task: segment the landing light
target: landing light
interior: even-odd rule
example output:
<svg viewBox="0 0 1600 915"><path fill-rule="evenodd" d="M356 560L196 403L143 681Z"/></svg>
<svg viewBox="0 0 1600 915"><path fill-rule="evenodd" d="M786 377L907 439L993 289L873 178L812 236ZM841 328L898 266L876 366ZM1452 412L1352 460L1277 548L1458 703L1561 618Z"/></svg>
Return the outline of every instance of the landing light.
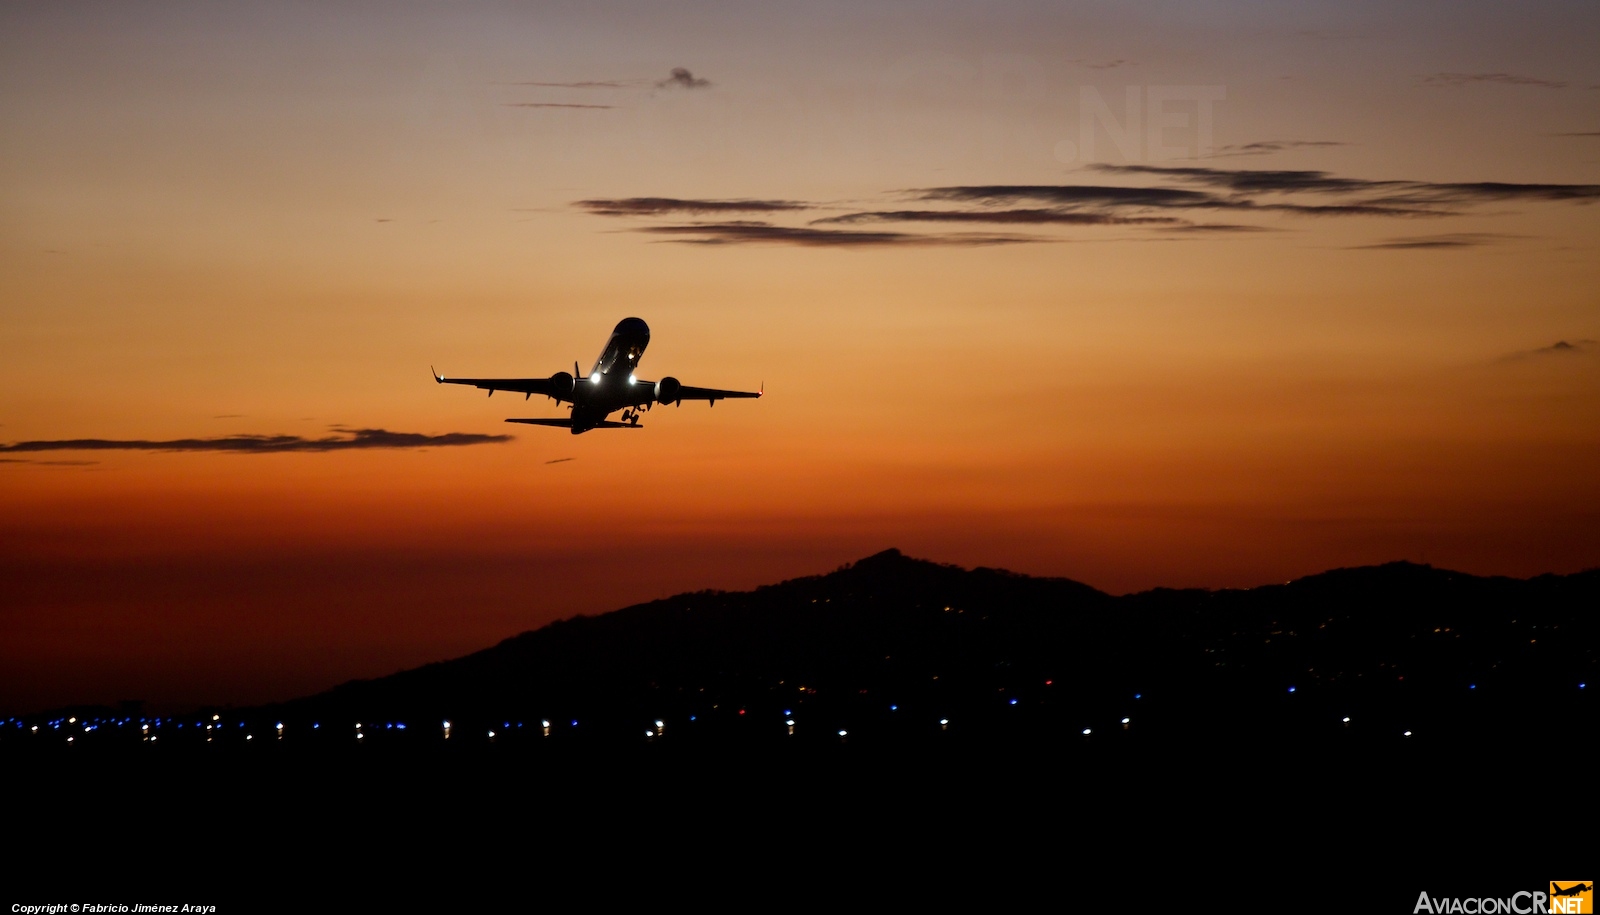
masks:
<svg viewBox="0 0 1600 915"><path fill-rule="evenodd" d="M636 384L636 376L630 373L628 380L630 385Z"/></svg>
<svg viewBox="0 0 1600 915"><path fill-rule="evenodd" d="M589 381L592 383L598 383L601 377L600 373L596 372L589 377Z"/></svg>

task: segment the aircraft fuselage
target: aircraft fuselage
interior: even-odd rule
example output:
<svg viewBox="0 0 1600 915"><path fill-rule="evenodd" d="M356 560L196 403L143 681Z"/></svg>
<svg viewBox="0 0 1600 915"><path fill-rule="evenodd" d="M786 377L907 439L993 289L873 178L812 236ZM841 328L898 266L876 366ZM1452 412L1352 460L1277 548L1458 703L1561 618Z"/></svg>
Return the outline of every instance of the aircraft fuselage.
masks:
<svg viewBox="0 0 1600 915"><path fill-rule="evenodd" d="M613 412L632 407L650 407L655 401L654 385L638 385L635 372L650 339L649 327L641 318L629 317L618 323L587 377L574 379L572 398L572 433L577 434L599 425Z"/></svg>

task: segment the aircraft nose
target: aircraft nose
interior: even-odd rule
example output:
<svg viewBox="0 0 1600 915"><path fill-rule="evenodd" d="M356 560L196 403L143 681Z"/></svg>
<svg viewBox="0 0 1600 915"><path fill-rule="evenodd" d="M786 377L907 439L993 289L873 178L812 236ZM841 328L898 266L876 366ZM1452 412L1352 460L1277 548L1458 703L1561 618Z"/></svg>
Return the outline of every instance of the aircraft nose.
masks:
<svg viewBox="0 0 1600 915"><path fill-rule="evenodd" d="M615 328L614 333L618 334L639 335L648 337L650 332L647 323L642 319L635 317L629 317L622 320Z"/></svg>

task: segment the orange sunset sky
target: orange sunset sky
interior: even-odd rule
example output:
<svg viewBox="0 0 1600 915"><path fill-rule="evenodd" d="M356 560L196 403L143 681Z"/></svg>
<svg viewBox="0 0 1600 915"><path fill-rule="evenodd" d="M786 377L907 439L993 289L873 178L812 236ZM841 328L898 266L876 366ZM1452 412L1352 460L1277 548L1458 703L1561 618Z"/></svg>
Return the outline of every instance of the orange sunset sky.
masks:
<svg viewBox="0 0 1600 915"><path fill-rule="evenodd" d="M1571 573L1600 563L1600 7L1593 3L726 3L68 3L0 7L0 713L136 698L162 708L277 700L467 652L553 620L703 588L737 589L827 570L890 546L939 561L1069 577L1117 594L1156 586L1247 587L1343 566L1407 559L1479 574ZM507 416L565 416L554 403L433 384L427 373L525 378L591 363L616 321L632 314L652 327L641 376L767 392L762 400L656 409L637 431L584 433L503 423ZM365 448L356 429L402 433Z"/></svg>

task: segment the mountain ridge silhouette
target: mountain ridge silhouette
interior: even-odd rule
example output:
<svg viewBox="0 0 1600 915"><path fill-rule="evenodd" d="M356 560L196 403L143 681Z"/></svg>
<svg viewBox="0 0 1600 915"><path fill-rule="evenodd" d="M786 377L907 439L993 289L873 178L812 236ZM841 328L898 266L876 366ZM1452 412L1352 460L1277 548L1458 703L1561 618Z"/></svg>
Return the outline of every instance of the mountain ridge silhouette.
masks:
<svg viewBox="0 0 1600 915"><path fill-rule="evenodd" d="M1316 701L1400 712L1469 690L1494 688L1503 701L1590 678L1596 665L1594 607L1600 607L1600 570L1522 579L1477 576L1408 562L1334 569L1282 583L1247 589L1155 589L1116 597L1076 581L932 562L888 549L820 575L799 577L741 592L697 591L549 624L470 654L370 680L351 681L315 695L263 708L283 716L485 720L590 719L636 724L664 717L705 720L736 706L772 714L798 704L838 721L860 721L881 706L991 713L1002 704L1050 705L1058 719L1124 716L1134 694L1160 696L1170 720L1191 729L1208 704L1227 705L1234 726L1298 691L1302 707Z"/></svg>

